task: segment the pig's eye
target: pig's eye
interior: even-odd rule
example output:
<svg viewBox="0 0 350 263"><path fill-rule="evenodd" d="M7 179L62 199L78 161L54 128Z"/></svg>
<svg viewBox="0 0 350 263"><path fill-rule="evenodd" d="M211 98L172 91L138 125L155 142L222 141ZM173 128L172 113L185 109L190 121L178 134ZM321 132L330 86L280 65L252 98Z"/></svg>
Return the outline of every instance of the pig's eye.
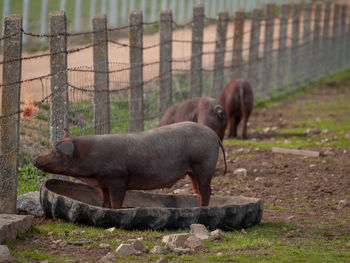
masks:
<svg viewBox="0 0 350 263"><path fill-rule="evenodd" d="M55 157L60 157L62 154L56 149L54 149L53 154Z"/></svg>

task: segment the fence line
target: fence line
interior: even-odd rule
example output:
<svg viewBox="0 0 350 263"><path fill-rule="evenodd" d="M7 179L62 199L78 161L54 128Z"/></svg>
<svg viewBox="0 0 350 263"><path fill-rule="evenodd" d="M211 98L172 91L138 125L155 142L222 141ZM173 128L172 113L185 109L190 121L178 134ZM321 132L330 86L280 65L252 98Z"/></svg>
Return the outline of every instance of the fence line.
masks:
<svg viewBox="0 0 350 263"><path fill-rule="evenodd" d="M0 84L2 111L0 117L2 127L0 165L0 188L1 212L14 212L16 208L17 175L18 168L29 164L31 156L61 140L63 136L63 128L69 126L73 134L99 134L117 132L137 131L153 127L168 107L183 100L199 96L212 96L217 97L224 85L230 79L236 77L245 77L251 82L258 101L265 100L293 90L301 82L307 83L336 70L342 69L350 64L350 52L347 46L350 41L350 25L348 9L345 4L332 4L328 1L324 4L318 2L314 5L306 4L302 7L298 4L282 4L279 16L275 12L275 5L268 4L264 13L262 8L255 8L250 17L246 18L244 10L237 10L233 18L229 18L228 12L220 12L218 18L209 18L203 3L195 6L193 10L193 19L185 24L177 24L174 20L174 15L170 10L162 12L159 21L147 22L140 11L131 12L129 25L118 27L107 27L107 19L105 15L94 16L91 31L68 33L65 13L61 11L50 13L50 32L43 34L27 33L19 16L10 16L6 18L4 36L0 39L4 46L4 56L0 64L4 70L3 80ZM25 79L21 78L21 65L27 61L50 56L50 74ZM48 38L50 42L50 52L22 57L21 50L21 36L39 38ZM92 48L93 54L93 66L67 68L67 56ZM41 99L20 106L20 93L26 94L25 84L37 83L41 90ZM145 46L143 42L143 28L150 25L160 25L160 38L158 43ZM115 45L113 49L121 48L130 54L130 61L126 63L108 61L108 43ZM93 43L81 47L67 49L67 39L81 35L92 35ZM208 22L216 22L216 40L204 40L204 25ZM130 39L129 43L109 39L109 33L129 30ZM191 50L188 56L172 57L175 44L180 44ZM188 39L174 38L172 31L177 30L192 30L192 40ZM144 52L159 52L159 58L152 61L144 60ZM228 32L228 23L234 23L234 32ZM34 170L34 174L41 178L38 170ZM16 21L16 27L12 26L10 22ZM165 0L160 5L165 6Z"/></svg>
<svg viewBox="0 0 350 263"><path fill-rule="evenodd" d="M168 8L172 9L174 19L179 23L184 23L190 19L192 15L192 8L194 3L203 2L206 10L212 10L205 15L214 18L218 12L226 10L230 14L234 14L238 9L243 8L248 12L252 11L254 7L269 2L266 0L247 0L249 1L233 0L208 1L202 0L198 1L188 0L162 0L160 4L155 0L143 0L138 1L132 0L128 1L124 0L108 0L101 0L99 6L96 5L96 0L91 0L83 5L81 0L69 1L67 10L67 0L60 0L59 6L59 10L68 11L72 13L68 17L74 21L74 31L79 32L83 29L87 29L84 26L86 20L90 19L99 12L105 13L108 9L110 19L108 25L114 27L127 24L127 18L126 14L132 11L136 8L143 10L144 21L155 21L157 13ZM49 10L49 8L55 0L42 0L39 5L37 0L22 0L22 10L15 10L11 4L15 0L4 0L3 5L3 18L10 13L22 13L23 17L23 28L27 29L40 22L40 34L47 34L48 25L48 13L54 10ZM35 10L40 10L40 14L35 14L35 17L40 17L40 21L35 21L29 18L34 16L29 12L38 12ZM301 0L283 0L284 3L301 3ZM27 38L23 37L24 44L27 42ZM281 5L282 1L274 1ZM45 38L40 40L44 42Z"/></svg>

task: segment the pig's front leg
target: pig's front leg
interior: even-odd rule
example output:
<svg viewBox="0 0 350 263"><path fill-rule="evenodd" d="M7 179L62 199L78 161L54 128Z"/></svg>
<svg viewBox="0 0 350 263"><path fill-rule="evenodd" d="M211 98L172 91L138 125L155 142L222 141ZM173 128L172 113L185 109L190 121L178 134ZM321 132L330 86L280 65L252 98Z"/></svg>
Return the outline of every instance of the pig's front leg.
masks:
<svg viewBox="0 0 350 263"><path fill-rule="evenodd" d="M108 188L99 188L99 190L101 198L102 203L102 207L109 208L111 208L111 206L109 192Z"/></svg>

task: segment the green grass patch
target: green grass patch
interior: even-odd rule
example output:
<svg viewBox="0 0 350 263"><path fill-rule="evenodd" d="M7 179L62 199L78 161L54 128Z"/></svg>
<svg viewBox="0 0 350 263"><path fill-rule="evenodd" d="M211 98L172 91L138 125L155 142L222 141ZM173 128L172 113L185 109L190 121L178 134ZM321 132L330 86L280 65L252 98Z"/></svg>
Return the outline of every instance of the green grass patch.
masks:
<svg viewBox="0 0 350 263"><path fill-rule="evenodd" d="M22 195L28 192L33 191L39 191L40 187L44 180L48 178L48 174L43 172L35 167L31 164L27 164L22 167L20 167L18 171L17 186L17 193L18 195Z"/></svg>
<svg viewBox="0 0 350 263"><path fill-rule="evenodd" d="M342 249L345 245L346 239L342 238L335 241L325 239L323 234L334 235L335 233L316 230L306 234L298 232L298 225L284 222L277 222L273 223L263 223L246 229L246 233L234 230L225 232L224 237L218 240L208 240L203 242L205 249L204 251L199 251L186 255L178 255L170 252L165 255L167 259L175 259L184 262L304 262L344 262L350 255L350 251ZM88 245L89 249L96 249L100 243L109 243L114 250L121 242L128 243L126 240L142 236L144 238L143 242L151 249L156 245L165 246L161 241L162 236L171 233L188 232L186 231L130 231L119 229L111 233L102 228L74 224L61 221L36 226L25 236L28 237L36 235L36 241L40 236L47 237L48 232L53 232L53 239L70 240L88 240L93 242ZM37 260L41 261L47 259L53 262L62 262L72 259L68 256L63 257L47 253L39 245L34 243L26 247L21 247L20 242L17 241L12 243L5 242L11 249L15 262L24 262L27 260ZM151 254L145 254L141 256L120 256L120 262L130 261L135 262L155 262L159 256ZM77 229L87 232L84 235L72 236L68 233ZM296 238L286 238L292 235ZM220 251L221 255L217 255Z"/></svg>

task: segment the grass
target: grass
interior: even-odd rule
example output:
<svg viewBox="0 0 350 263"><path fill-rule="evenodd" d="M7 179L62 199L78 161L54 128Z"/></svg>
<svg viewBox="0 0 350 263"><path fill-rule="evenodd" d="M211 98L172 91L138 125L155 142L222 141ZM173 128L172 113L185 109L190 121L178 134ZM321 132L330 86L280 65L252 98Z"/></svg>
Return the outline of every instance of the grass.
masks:
<svg viewBox="0 0 350 263"><path fill-rule="evenodd" d="M314 228L308 233L300 233L298 225L284 222L262 223L262 224L248 228L245 233L238 231L225 232L224 237L218 240L208 240L203 242L205 249L201 252L196 252L186 255L179 255L172 253L167 253L165 258L182 262L344 262L350 255L350 251L342 249L349 238L342 238L335 242L324 238L324 234L332 235L336 235L336 233L319 230L318 226L311 226ZM55 240L59 239L64 240L89 240L92 244L86 245L86 249L98 249L99 243L109 243L114 250L121 242L128 243L126 240L142 236L144 240L145 245L151 249L158 244L162 246L161 237L171 232L147 231L129 231L118 229L114 232L110 233L104 229L95 227L91 227L58 221L60 222L50 223L33 227L30 232L20 237L23 239L27 237L46 238L51 231L52 233L50 239ZM64 262L75 259L68 256L62 256L56 253L46 253L46 247L33 243L23 251L21 245L21 240L12 243L6 242L4 243L10 247L15 262L26 262L28 259L41 261L47 259L53 262ZM145 254L141 256L119 256L119 262L155 262L159 256L151 254ZM68 234L75 229L79 229L86 232L82 235L72 236ZM92 258L88 261L93 262Z"/></svg>
<svg viewBox="0 0 350 263"><path fill-rule="evenodd" d="M321 145L325 147L350 147L350 141L346 137L350 130L350 119L348 98L341 95L339 95L335 100L324 102L310 103L306 105L297 105L292 108L292 112L301 112L305 117L304 119L294 120L291 124L295 127L287 129L278 129L274 131L278 135L271 140L244 141L236 139L227 139L224 141L225 145L240 145L246 147L261 148L270 150L273 147L286 147L294 149L299 148L313 148ZM304 94L320 85L325 85L328 83L345 81L350 75L350 70L346 70L346 71L338 73L315 83L303 87L287 97L278 97L268 102L257 106L258 110L262 106L266 107L271 106L288 98L292 98ZM295 137L289 137L287 141L283 136L283 134L290 133L305 133L307 129L311 129L325 131L316 136ZM336 118L331 118L328 114L330 112L334 115L342 116L344 117L340 120ZM264 131L262 126L255 129L260 132ZM310 118L310 116L320 116L319 119Z"/></svg>
<svg viewBox="0 0 350 263"><path fill-rule="evenodd" d="M36 168L31 164L27 164L22 167L19 168L19 170L17 180L17 193L18 195L22 195L28 192L35 191L39 191L40 187L44 180L48 178L48 174L45 173Z"/></svg>

